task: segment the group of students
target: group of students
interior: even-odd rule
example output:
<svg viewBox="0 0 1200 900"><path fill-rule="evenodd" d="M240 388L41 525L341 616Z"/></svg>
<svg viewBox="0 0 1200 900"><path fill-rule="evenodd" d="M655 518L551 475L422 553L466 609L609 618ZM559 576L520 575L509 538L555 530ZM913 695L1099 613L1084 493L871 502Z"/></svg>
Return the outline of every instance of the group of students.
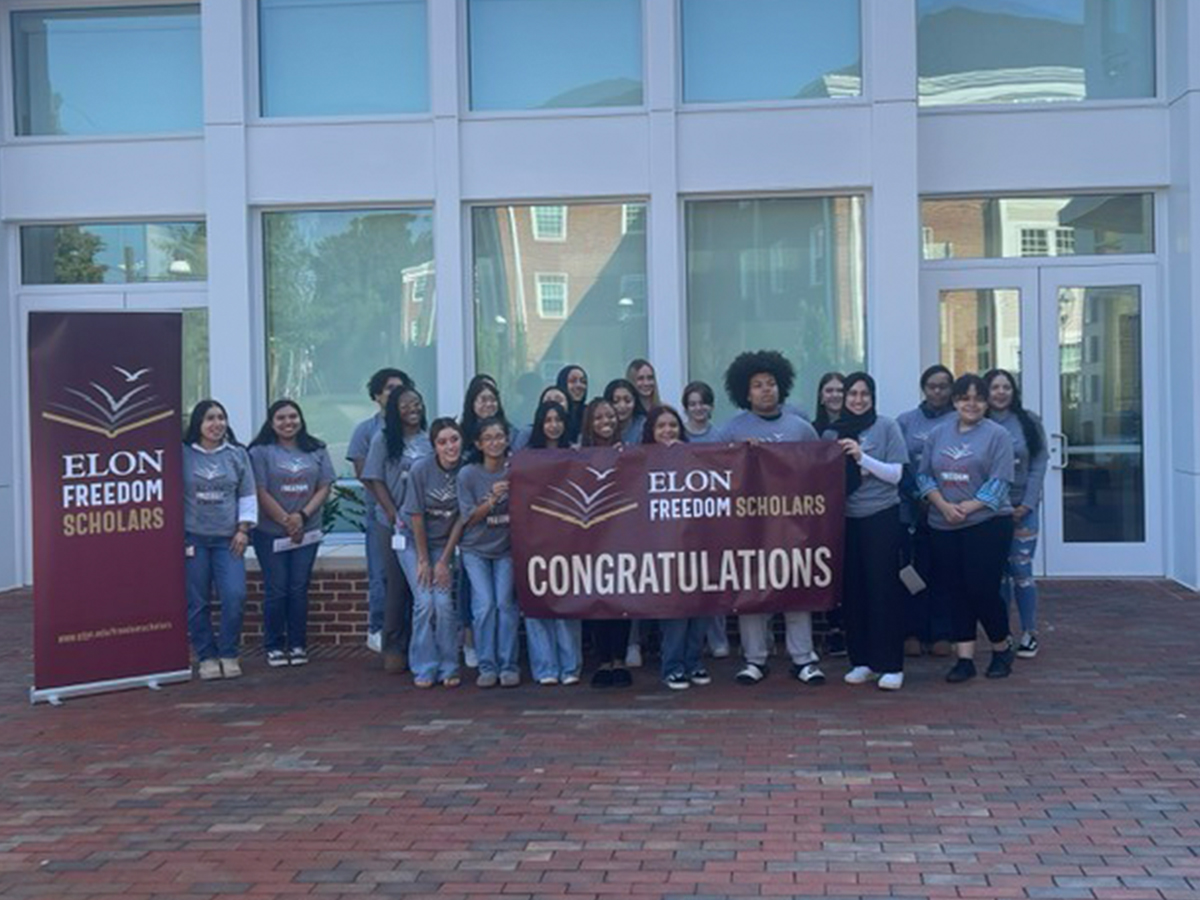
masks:
<svg viewBox="0 0 1200 900"><path fill-rule="evenodd" d="M416 688L461 685L463 664L478 670L477 687L520 685L520 614L514 586L509 517L509 455L551 448L609 447L632 443L837 441L846 456L846 541L841 619L849 662L845 682L901 689L906 655L957 655L948 682L973 678L976 630L981 624L993 648L988 677L1006 677L1015 657L1037 655L1036 587L1031 573L1047 444L1038 418L1022 408L1017 380L1005 370L955 377L942 365L921 374L921 405L893 420L876 413L876 384L868 373L828 373L819 380L815 418L787 402L796 381L793 365L776 350L738 355L725 372L724 391L741 411L721 426L713 423L714 389L696 380L683 389L682 412L660 399L654 367L640 358L591 401L587 372L567 365L541 394L531 424L517 428L506 418L497 382L485 374L471 379L460 418L427 419L425 402L411 378L397 368L377 371L366 386L379 412L357 425L346 452L367 494L368 642L391 674L411 671ZM247 451L236 442L221 403L205 399L193 410L184 442L186 558L189 631L201 678L236 677L245 585L244 550L252 541L264 579L264 643L269 666L306 663L307 588L318 546L322 508L335 477L325 444L308 434L302 411L293 400L277 400ZM715 656L729 655L724 615L660 620L662 681L673 690L712 682L701 658L706 642ZM540 685L578 684L584 671L580 620L525 618L529 670ZM630 668L640 664L640 622L616 619L587 622L596 665L589 682L598 688L632 685ZM791 677L811 686L826 682L813 641L813 614L797 610L782 615ZM738 615L742 662L735 679L754 685L769 675L773 615ZM1023 635L1013 644L1007 593L1017 601ZM208 600L214 587L221 600L221 623L214 639Z"/></svg>

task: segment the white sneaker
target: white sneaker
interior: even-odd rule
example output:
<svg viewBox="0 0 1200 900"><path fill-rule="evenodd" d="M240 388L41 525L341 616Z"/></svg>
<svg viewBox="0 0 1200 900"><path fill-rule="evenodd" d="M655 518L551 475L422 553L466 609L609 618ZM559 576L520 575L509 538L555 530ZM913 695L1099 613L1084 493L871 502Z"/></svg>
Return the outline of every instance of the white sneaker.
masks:
<svg viewBox="0 0 1200 900"><path fill-rule="evenodd" d="M366 640L366 645L371 652L382 653L382 630L376 630L374 631L369 631Z"/></svg>
<svg viewBox="0 0 1200 900"><path fill-rule="evenodd" d="M477 652L473 645L464 645L463 649L464 663L467 668L476 669L479 667L479 662Z"/></svg>
<svg viewBox="0 0 1200 900"><path fill-rule="evenodd" d="M199 663L198 672L200 679L205 680L212 680L222 678L222 670L220 662L214 658L204 660Z"/></svg>
<svg viewBox="0 0 1200 900"><path fill-rule="evenodd" d="M879 676L878 687L882 690L896 691L902 688L904 679L904 672L891 672Z"/></svg>
<svg viewBox="0 0 1200 900"><path fill-rule="evenodd" d="M241 677L243 673L238 658L221 658L219 662L222 672L224 678L231 679Z"/></svg>
<svg viewBox="0 0 1200 900"><path fill-rule="evenodd" d="M640 645L636 644L628 644L625 660L625 665L629 668L639 668L643 666L643 662Z"/></svg>
<svg viewBox="0 0 1200 900"><path fill-rule="evenodd" d="M879 678L879 675L866 666L856 666L847 672L844 677L844 682L848 684L855 685L864 684Z"/></svg>
<svg viewBox="0 0 1200 900"><path fill-rule="evenodd" d="M728 658L731 653L730 647L728 644L724 644L713 647L711 652L712 658L719 659Z"/></svg>

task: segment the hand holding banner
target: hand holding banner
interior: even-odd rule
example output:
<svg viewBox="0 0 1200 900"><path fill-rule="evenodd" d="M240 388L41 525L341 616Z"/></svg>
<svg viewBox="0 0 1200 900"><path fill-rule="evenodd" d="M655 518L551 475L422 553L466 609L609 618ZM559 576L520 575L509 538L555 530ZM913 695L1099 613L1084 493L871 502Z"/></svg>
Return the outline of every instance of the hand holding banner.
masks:
<svg viewBox="0 0 1200 900"><path fill-rule="evenodd" d="M836 443L805 443L640 445L621 449L543 450L515 454L512 465L512 538L518 594L523 611L534 617L601 618L675 618L713 614L832 609L840 592L844 530L844 455Z"/></svg>

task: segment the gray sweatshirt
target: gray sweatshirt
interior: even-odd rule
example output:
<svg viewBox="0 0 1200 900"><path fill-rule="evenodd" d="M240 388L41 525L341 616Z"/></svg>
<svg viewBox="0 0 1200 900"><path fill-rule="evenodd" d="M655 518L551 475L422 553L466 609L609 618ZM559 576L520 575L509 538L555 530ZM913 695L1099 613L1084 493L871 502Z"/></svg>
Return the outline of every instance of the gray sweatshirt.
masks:
<svg viewBox="0 0 1200 900"><path fill-rule="evenodd" d="M318 489L333 483L335 475L328 452L323 448L310 452L290 450L276 443L252 447L249 453L256 485L266 491L288 514L299 513ZM287 529L261 511L258 530L267 535L284 536ZM321 517L314 514L304 527L307 532L321 530Z"/></svg>
<svg viewBox="0 0 1200 900"><path fill-rule="evenodd" d="M183 445L184 508L185 532L207 537L232 537L241 522L256 524L258 517L255 479L246 449L225 443L212 451L206 451L198 445Z"/></svg>
<svg viewBox="0 0 1200 900"><path fill-rule="evenodd" d="M989 418L1004 427L1012 438L1014 454L1014 476L1010 496L1013 506L1025 506L1034 510L1041 501L1044 480L1048 467L1048 448L1046 434L1040 418L1027 410L1041 438L1041 448L1038 454L1031 459L1028 446L1020 420L1016 414L1010 411L999 412L989 411Z"/></svg>
<svg viewBox="0 0 1200 900"><path fill-rule="evenodd" d="M509 516L509 501L507 493L480 522L465 527L459 546L464 550L489 559L496 559L506 556L511 552ZM506 466L493 473L487 471L482 464L470 464L460 470L458 477L458 491L459 513L465 522L474 511L492 491L493 485L510 477Z"/></svg>

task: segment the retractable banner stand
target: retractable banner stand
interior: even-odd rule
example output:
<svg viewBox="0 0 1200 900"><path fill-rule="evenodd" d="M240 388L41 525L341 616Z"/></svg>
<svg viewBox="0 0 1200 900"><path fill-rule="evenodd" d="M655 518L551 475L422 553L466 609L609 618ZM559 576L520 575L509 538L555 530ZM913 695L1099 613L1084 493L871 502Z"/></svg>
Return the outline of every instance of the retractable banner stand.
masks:
<svg viewBox="0 0 1200 900"><path fill-rule="evenodd" d="M181 451L181 315L166 313L34 313L29 318L29 377L34 583L34 680L30 701L58 703L71 696L184 680L190 677L184 592Z"/></svg>
<svg viewBox="0 0 1200 900"><path fill-rule="evenodd" d="M840 598L844 542L845 456L833 442L798 443L641 445L623 449L545 450L517 453L513 460L510 512L516 583L522 609L530 616L578 618L676 618L725 613L744 614L832 608Z"/></svg>

